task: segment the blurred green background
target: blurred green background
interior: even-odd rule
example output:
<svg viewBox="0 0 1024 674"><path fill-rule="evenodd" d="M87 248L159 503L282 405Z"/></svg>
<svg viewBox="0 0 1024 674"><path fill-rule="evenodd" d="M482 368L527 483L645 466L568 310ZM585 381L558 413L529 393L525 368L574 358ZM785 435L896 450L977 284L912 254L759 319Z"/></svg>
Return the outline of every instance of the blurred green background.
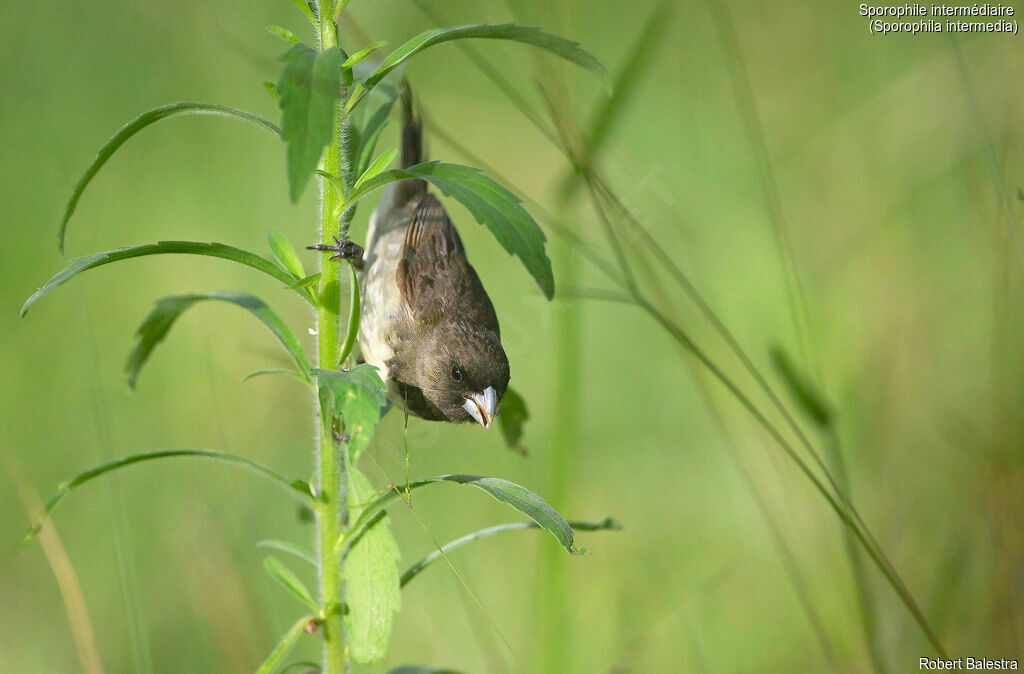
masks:
<svg viewBox="0 0 1024 674"><path fill-rule="evenodd" d="M1024 175L1024 42L1009 34L872 36L853 3L731 2L735 52L706 2L671 2L662 35L621 110L598 165L612 187L696 284L778 390L785 390L768 356L779 345L823 388L834 409L854 500L952 656L1024 657L1024 342L1022 338ZM839 519L735 401L701 372L655 322L631 306L564 299L546 303L524 270L457 206L451 210L500 315L514 383L531 408L526 459L506 450L497 431L410 422L411 474L472 473L501 476L534 489L569 518L619 518L623 531L579 535L591 554L573 559L538 532L510 533L451 555L473 596L443 564L431 568L406 588L388 660L363 672L415 662L476 672L873 672ZM0 185L4 226L0 266L0 672L70 672L82 669L58 584L38 542L11 553L28 520L26 506L81 470L124 454L160 448L207 447L242 454L300 478L312 473L312 398L291 380L238 381L251 370L278 366L285 357L253 318L228 305L197 306L182 318L129 393L121 371L136 326L160 295L219 289L255 291L304 335L313 317L291 294L259 275L212 258L157 257L105 267L79 278L19 318L23 300L66 262L56 252L56 226L74 182L115 129L145 109L179 100L215 101L279 118L261 83L276 79L282 43L262 29L271 22L311 37L291 2L43 2L1 5ZM76 490L53 520L77 576L102 662L107 672L239 672L253 670L297 615L299 606L263 574L257 541L275 537L310 546L313 534L289 497L243 470L183 460L137 466ZM164 239L220 241L266 254L265 230L278 227L298 245L314 242L315 190L294 207L287 200L283 145L251 127L216 118L182 118L155 125L121 149L87 191L69 228L69 256ZM558 201L569 164L456 47L447 44L418 56L406 70L430 118L589 241L604 244L583 192L567 205ZM651 2L428 2L455 23L520 19L578 40L618 74L656 5ZM574 116L584 127L605 98L592 79L523 46L475 42L539 110L538 66L558 74ZM439 542L517 514L472 490L441 487L416 494L415 509ZM888 671L916 671L918 657L935 654L881 575L869 567L879 654ZM642 268L641 278L657 300L765 410L769 407L698 311L663 278ZM407 0L354 0L350 12L362 33L396 44L434 24ZM775 193L806 297L810 347L801 347L769 206ZM389 414L370 449L380 466L397 481L405 474L401 417ZM549 232L559 283L602 288L603 281ZM431 539L403 507L392 518L406 565L433 549ZM788 548L816 620L802 606L773 525ZM432 157L469 163L435 136L429 140ZM767 173L745 114L751 110L763 134ZM318 638L304 638L295 659L317 658ZM380 486L388 479L369 461L365 472ZM753 97L737 89L737 62ZM362 208L355 229L361 237L370 208Z"/></svg>

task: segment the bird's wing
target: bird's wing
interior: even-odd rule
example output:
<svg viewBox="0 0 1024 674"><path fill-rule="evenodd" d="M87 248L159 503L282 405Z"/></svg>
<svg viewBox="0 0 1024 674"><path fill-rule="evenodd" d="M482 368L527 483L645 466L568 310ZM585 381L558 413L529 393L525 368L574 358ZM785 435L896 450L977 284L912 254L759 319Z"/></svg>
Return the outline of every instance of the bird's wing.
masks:
<svg viewBox="0 0 1024 674"><path fill-rule="evenodd" d="M498 335L498 324L494 308L478 276L468 261L461 239L443 207L434 195L426 194L418 204L406 233L401 260L397 266L396 281L404 301L415 318L426 323L433 323L446 316L455 317L488 328Z"/></svg>

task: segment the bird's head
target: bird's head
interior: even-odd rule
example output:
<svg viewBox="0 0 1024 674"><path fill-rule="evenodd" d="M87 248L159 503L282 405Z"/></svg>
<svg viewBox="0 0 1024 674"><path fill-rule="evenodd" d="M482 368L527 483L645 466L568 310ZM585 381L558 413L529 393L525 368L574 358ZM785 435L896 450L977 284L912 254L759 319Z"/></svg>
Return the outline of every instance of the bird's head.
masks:
<svg viewBox="0 0 1024 674"><path fill-rule="evenodd" d="M510 375L508 361L498 336L491 330L460 321L438 323L431 332L428 347L422 350L419 366L419 378L424 396L452 422L476 421L487 429L497 413L497 407L507 388Z"/></svg>

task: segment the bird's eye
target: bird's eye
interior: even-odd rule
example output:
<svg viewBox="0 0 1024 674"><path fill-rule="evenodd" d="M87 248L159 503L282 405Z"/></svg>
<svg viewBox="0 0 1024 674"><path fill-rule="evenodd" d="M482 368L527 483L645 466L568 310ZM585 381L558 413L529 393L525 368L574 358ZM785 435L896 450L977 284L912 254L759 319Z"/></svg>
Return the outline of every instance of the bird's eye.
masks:
<svg viewBox="0 0 1024 674"><path fill-rule="evenodd" d="M458 382L462 380L463 375L461 369L457 366L453 366L450 373L452 380Z"/></svg>

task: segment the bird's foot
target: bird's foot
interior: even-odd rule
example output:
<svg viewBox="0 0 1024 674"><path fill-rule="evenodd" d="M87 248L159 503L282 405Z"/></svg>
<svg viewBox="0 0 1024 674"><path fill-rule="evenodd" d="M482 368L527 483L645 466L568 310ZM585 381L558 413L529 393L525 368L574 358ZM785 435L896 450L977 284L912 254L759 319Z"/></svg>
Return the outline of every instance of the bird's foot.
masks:
<svg viewBox="0 0 1024 674"><path fill-rule="evenodd" d="M363 247L350 240L341 240L336 237L333 237L336 245L331 245L320 243L306 247L310 250L327 251L331 251L337 253L329 259L361 260L364 254Z"/></svg>

